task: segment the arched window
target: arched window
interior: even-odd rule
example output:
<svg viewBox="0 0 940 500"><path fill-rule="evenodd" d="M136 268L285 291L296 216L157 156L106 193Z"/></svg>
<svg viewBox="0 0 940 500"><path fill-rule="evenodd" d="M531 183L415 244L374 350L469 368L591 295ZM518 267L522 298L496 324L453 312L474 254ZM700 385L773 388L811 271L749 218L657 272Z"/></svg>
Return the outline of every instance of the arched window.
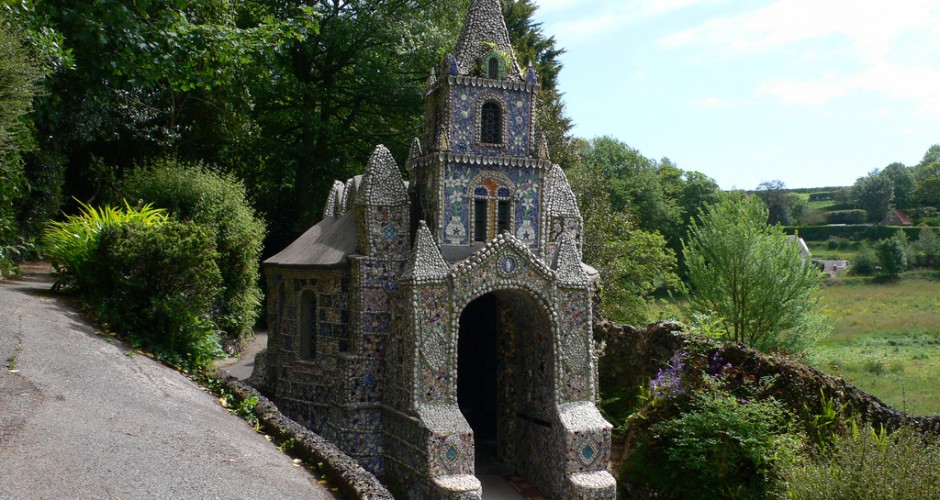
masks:
<svg viewBox="0 0 940 500"><path fill-rule="evenodd" d="M301 300L301 309L300 342L300 356L304 359L312 359L316 357L317 318L317 297L315 292L311 290L306 290L302 293Z"/></svg>
<svg viewBox="0 0 940 500"><path fill-rule="evenodd" d="M481 123L480 142L488 144L502 144L502 111L499 105L494 102L487 102L482 105L481 112Z"/></svg>
<svg viewBox="0 0 940 500"><path fill-rule="evenodd" d="M499 60L495 57L491 57L488 61L488 78L493 79L499 79Z"/></svg>
<svg viewBox="0 0 940 500"><path fill-rule="evenodd" d="M472 207L473 241L484 242L491 239L505 231L509 231L513 226L512 214L513 184L508 178L501 174L494 172L484 172L471 183L469 193L473 201Z"/></svg>

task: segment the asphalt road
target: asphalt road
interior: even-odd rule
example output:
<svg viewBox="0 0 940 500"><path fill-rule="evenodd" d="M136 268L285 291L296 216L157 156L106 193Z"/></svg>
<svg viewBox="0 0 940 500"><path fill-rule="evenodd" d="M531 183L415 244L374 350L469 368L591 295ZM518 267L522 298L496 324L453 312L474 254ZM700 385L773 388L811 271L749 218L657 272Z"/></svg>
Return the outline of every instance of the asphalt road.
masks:
<svg viewBox="0 0 940 500"><path fill-rule="evenodd" d="M34 275L21 280L0 282L0 498L333 498L303 467L298 467L244 421L228 413L214 397L177 372L129 349L111 337L96 334L68 300L49 292L51 281Z"/></svg>

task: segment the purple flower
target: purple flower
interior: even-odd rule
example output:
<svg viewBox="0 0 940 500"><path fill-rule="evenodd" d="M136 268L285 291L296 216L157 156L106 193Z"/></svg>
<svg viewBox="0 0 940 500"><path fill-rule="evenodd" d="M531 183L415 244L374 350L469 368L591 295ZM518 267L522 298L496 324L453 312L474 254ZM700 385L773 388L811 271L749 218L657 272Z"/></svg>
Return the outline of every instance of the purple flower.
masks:
<svg viewBox="0 0 940 500"><path fill-rule="evenodd" d="M656 377L650 380L650 388L652 395L656 398L664 397L666 398L674 396L681 395L685 393L681 386L682 376L684 370L685 360L689 354L683 351L679 351L671 358L666 367L662 369L657 373Z"/></svg>
<svg viewBox="0 0 940 500"><path fill-rule="evenodd" d="M716 351L711 357L709 361L709 374L713 376L718 375L732 367L731 363L724 360L720 353Z"/></svg>

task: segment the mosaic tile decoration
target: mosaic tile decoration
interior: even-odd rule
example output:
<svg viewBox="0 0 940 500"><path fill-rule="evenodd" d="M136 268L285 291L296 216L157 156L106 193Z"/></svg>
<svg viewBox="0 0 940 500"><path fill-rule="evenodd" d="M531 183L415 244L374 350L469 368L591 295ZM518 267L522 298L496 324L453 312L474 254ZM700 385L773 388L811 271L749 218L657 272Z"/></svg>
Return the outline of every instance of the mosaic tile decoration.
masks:
<svg viewBox="0 0 940 500"><path fill-rule="evenodd" d="M314 248L333 251L341 241L349 244L336 258L304 262L279 254L264 262L268 294L270 388L283 412L321 434L409 498L481 498L480 481L474 476L477 436L458 406L459 370L461 318L465 311L493 307L492 317L472 331L492 340L495 400L472 401L494 414L496 459L514 466L516 473L546 498L615 498L616 484L606 469L609 460L611 427L596 409L596 361L592 335L592 283L581 262L582 220L564 171L550 162L544 139L535 140L534 105L539 86L533 68L520 69L513 55L498 0L473 0L456 51L427 79L424 145L415 138L405 164L412 183L407 184L387 148L377 146L360 176L333 183L324 203L324 217L331 222L309 233ZM488 124L497 141L481 142L481 109L502 120ZM486 242L474 243L476 219L486 226ZM486 214L474 214L475 206L486 207Z"/></svg>

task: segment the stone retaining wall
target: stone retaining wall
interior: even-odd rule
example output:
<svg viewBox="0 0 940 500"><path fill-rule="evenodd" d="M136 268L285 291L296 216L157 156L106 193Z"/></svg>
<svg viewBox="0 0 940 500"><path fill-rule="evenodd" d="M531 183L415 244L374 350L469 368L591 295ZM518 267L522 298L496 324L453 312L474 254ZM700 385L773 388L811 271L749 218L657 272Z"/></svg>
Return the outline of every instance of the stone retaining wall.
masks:
<svg viewBox="0 0 940 500"><path fill-rule="evenodd" d="M716 342L684 332L684 327L677 323L665 322L650 324L645 329L604 321L595 323L595 340L606 343L605 354L600 361L600 388L619 387L636 387L649 381L678 350L703 347L711 354L718 351L723 359L747 374L760 378L770 376L777 376L776 389L790 408L820 408L821 397L832 398L836 404L875 427L882 426L890 432L905 424L915 429L940 435L940 416L913 416L889 406L878 398L859 389L841 378L825 374L816 369L785 357L764 354L741 344Z"/></svg>

